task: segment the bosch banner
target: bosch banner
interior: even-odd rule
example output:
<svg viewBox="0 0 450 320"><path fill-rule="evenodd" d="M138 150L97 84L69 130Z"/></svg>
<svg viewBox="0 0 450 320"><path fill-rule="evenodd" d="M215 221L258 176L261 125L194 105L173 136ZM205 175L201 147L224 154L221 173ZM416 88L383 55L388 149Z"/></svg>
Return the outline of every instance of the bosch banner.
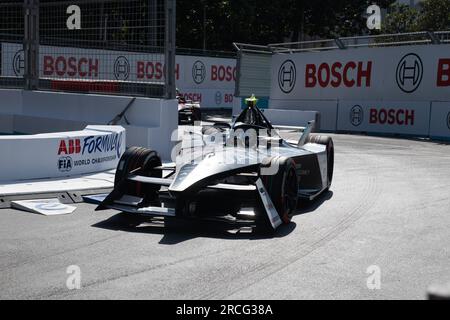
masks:
<svg viewBox="0 0 450 320"><path fill-rule="evenodd" d="M74 80L113 80L133 82L164 83L164 55L147 55L143 53L127 52L76 48L45 46L40 46L40 78ZM186 98L200 101L204 107L232 107L236 76L236 63L235 59L190 56L177 55L175 71L176 85L180 91ZM23 76L25 64L22 44L2 43L2 52L15 52L15 55L1 55L1 76L8 77L18 77Z"/></svg>
<svg viewBox="0 0 450 320"><path fill-rule="evenodd" d="M450 45L417 45L411 46L372 48L364 48L303 53L285 54L275 54L272 59L272 72L271 99L276 100L327 99L346 99L404 101L450 100Z"/></svg>
<svg viewBox="0 0 450 320"><path fill-rule="evenodd" d="M339 102L338 124L337 129L341 131L351 131L381 133L393 133L417 135L428 135L430 118L430 102L411 102L399 101L395 102L377 101L365 101L361 100L355 101L343 101Z"/></svg>
<svg viewBox="0 0 450 320"><path fill-rule="evenodd" d="M439 138L450 139L450 101L446 102L432 102L431 108L430 129L430 138Z"/></svg>

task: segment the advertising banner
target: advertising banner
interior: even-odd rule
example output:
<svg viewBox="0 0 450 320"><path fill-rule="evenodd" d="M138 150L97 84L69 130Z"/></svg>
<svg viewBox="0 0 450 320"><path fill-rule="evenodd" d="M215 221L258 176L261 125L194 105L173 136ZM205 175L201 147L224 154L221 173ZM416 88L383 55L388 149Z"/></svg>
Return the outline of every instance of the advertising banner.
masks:
<svg viewBox="0 0 450 320"><path fill-rule="evenodd" d="M150 83L164 83L164 54L153 54L95 49L86 49L70 47L40 46L39 57L39 72L41 78L72 80L93 80L102 81L113 80ZM182 94L199 99L206 108L222 107L231 108L233 101L231 97L234 93L236 76L236 59L177 55L175 71L176 85ZM8 77L23 77L25 66L23 48L22 44L8 43L2 43L1 76Z"/></svg>
<svg viewBox="0 0 450 320"><path fill-rule="evenodd" d="M391 47L363 48L287 54L274 54L272 58L272 72L271 99L287 100L314 99L363 100L412 101L450 100L450 43L440 45L416 45Z"/></svg>
<svg viewBox="0 0 450 320"><path fill-rule="evenodd" d="M33 135L11 136L0 136L0 147L8 152L0 155L0 164L3 169L0 175L0 181L15 181L27 179L34 179L63 177L95 172L99 172L116 168L118 162L126 147L126 136L124 128L120 126L87 126L86 130L60 133L52 133Z"/></svg>
<svg viewBox="0 0 450 320"><path fill-rule="evenodd" d="M445 102L432 102L431 107L430 132L430 138L439 138L450 139L450 101Z"/></svg>
<svg viewBox="0 0 450 320"><path fill-rule="evenodd" d="M427 136L429 132L430 116L430 102L404 101L373 101L355 100L353 101L340 101L338 111L338 120L337 129L341 131L350 131L378 133L392 133L414 135Z"/></svg>

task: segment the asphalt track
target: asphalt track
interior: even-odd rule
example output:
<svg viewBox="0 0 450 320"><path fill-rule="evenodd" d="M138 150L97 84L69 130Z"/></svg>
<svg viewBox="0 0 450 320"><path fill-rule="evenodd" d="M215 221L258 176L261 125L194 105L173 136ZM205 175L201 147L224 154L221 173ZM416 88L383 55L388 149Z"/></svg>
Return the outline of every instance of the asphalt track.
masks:
<svg viewBox="0 0 450 320"><path fill-rule="evenodd" d="M273 238L250 233L230 234L219 228L206 225L174 224L167 228L145 224L136 227L123 225L120 213L112 211L94 212L94 205L80 204L73 215L48 217L6 209L0 211L0 299L242 299L424 299L428 285L450 282L450 145L424 141L348 135L332 135L336 148L334 181L330 192L324 195L315 203L300 206L292 223L279 229ZM69 290L66 286L68 265L78 265L81 270L81 290ZM381 288L370 290L367 286L367 268L373 265L379 266L381 273Z"/></svg>

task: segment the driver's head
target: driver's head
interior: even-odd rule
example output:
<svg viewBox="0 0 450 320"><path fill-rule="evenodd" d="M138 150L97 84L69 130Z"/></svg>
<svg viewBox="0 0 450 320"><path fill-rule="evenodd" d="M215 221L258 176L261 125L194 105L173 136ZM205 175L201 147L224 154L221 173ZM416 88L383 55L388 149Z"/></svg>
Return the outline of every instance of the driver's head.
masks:
<svg viewBox="0 0 450 320"><path fill-rule="evenodd" d="M245 99L245 100L247 107L251 108L255 107L258 100L253 93L252 96L248 98Z"/></svg>

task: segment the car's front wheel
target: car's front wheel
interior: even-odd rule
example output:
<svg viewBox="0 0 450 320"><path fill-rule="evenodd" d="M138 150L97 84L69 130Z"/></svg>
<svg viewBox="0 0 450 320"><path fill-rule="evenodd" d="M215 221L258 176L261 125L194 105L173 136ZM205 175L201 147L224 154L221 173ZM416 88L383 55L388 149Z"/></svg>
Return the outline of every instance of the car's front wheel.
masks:
<svg viewBox="0 0 450 320"><path fill-rule="evenodd" d="M297 207L299 182L296 172L296 166L293 159L288 157L275 156L266 159L261 163L260 176L273 204L275 207L282 221L286 224L290 222Z"/></svg>
<svg viewBox="0 0 450 320"><path fill-rule="evenodd" d="M118 164L116 171L114 184L116 189L120 189L125 194L140 197L149 200L155 199L160 186L144 184L140 182L130 181L127 180L128 175L132 172L144 176L162 178L162 171L153 169L156 167L161 166L161 160L158 154L153 150L141 147L129 147L122 156Z"/></svg>

